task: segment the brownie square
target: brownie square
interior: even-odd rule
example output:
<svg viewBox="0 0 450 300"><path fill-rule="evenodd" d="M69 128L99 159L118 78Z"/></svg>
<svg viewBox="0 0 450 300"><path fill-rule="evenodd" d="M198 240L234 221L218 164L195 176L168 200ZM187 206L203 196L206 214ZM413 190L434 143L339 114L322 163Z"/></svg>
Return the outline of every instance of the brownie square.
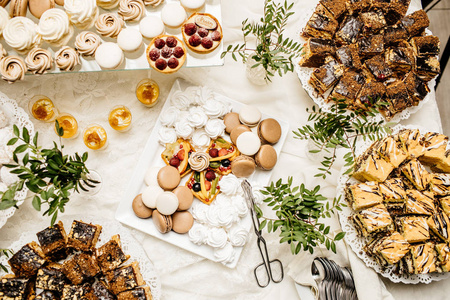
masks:
<svg viewBox="0 0 450 300"><path fill-rule="evenodd" d="M347 3L348 8L349 12L350 15L355 13L357 12L364 11L370 8L371 4L371 0L348 0Z"/></svg>
<svg viewBox="0 0 450 300"><path fill-rule="evenodd" d="M344 73L340 80L331 93L327 99L327 101L335 101L346 100L343 102L352 107L355 103L356 97L358 93L364 84L366 79L360 74L353 71L349 71Z"/></svg>
<svg viewBox="0 0 450 300"><path fill-rule="evenodd" d="M320 4L319 4L303 30L302 35L306 37L310 37L330 39L332 38L338 27L338 21L334 18L332 14Z"/></svg>
<svg viewBox="0 0 450 300"><path fill-rule="evenodd" d="M357 40L358 35L360 32L364 24L362 23L360 19L354 16L350 15L351 16L347 16L342 24L341 28L336 32L336 34L335 38L338 43L345 44L351 44L356 42Z"/></svg>
<svg viewBox="0 0 450 300"><path fill-rule="evenodd" d="M151 292L149 287L145 286L146 287L139 287L132 290L123 292L118 295L117 298L119 300L151 300L152 298Z"/></svg>
<svg viewBox="0 0 450 300"><path fill-rule="evenodd" d="M54 257L59 260L65 257L67 252L66 253L67 236L62 222L60 220L58 223L45 229L41 231L36 234L40 245L44 254L47 256Z"/></svg>
<svg viewBox="0 0 450 300"><path fill-rule="evenodd" d="M140 272L139 267L137 262L133 262L133 263L123 267L111 271L106 274L110 287L111 291L116 295L124 291L133 289L146 283L145 282Z"/></svg>
<svg viewBox="0 0 450 300"><path fill-rule="evenodd" d="M102 227L99 225L90 224L79 221L74 220L72 224L71 230L68 236L68 247L72 247L80 251L92 251L95 247L99 236L101 232Z"/></svg>
<svg viewBox="0 0 450 300"><path fill-rule="evenodd" d="M309 38L304 45L303 52L300 60L299 65L303 67L320 67L324 63L325 59L328 55L334 55L336 49L334 41L329 39L313 38Z"/></svg>
<svg viewBox="0 0 450 300"><path fill-rule="evenodd" d="M343 66L338 63L331 55L325 59L325 64L319 68L315 69L310 78L309 82L313 88L314 88L318 95L322 95L336 83L342 75L344 71Z"/></svg>
<svg viewBox="0 0 450 300"><path fill-rule="evenodd" d="M337 21L347 10L347 7L345 1L339 0L320 0L320 4L322 4L334 17Z"/></svg>
<svg viewBox="0 0 450 300"><path fill-rule="evenodd" d="M385 53L385 60L388 65L392 70L398 74L404 74L410 71L415 62L413 52L411 48L401 47L395 47L388 49Z"/></svg>
<svg viewBox="0 0 450 300"><path fill-rule="evenodd" d="M430 91L430 90L427 84L423 81L413 72L408 72L403 80L407 88L409 95L413 101L413 105L416 106L425 98Z"/></svg>
<svg viewBox="0 0 450 300"><path fill-rule="evenodd" d="M61 300L64 300L85 299L83 296L85 295L85 291L83 287L84 286L74 285L65 285L63 289Z"/></svg>
<svg viewBox="0 0 450 300"><path fill-rule="evenodd" d="M416 72L420 78L426 82L430 81L432 79L439 74L440 70L440 63L437 57L435 56L418 56L417 55L415 64L416 70Z"/></svg>
<svg viewBox="0 0 450 300"><path fill-rule="evenodd" d="M50 291L42 291L41 293L36 296L36 300L58 300L60 299L56 292Z"/></svg>
<svg viewBox="0 0 450 300"><path fill-rule="evenodd" d="M40 269L37 274L36 281L36 287L45 290L60 292L62 291L66 282L66 278L62 271L62 265L53 263L45 267Z"/></svg>
<svg viewBox="0 0 450 300"><path fill-rule="evenodd" d="M359 54L366 57L375 55L383 53L384 49L384 40L382 35L371 35L367 37L364 36L360 38L358 42L359 48Z"/></svg>
<svg viewBox="0 0 450 300"><path fill-rule="evenodd" d="M386 89L383 83L373 80L366 82L358 94L356 101L356 107L363 109L367 109L371 107L380 100L385 98Z"/></svg>
<svg viewBox="0 0 450 300"><path fill-rule="evenodd" d="M356 44L350 44L352 45L347 45L343 46L336 50L336 56L339 62L347 68L356 69L361 69L362 65L360 56L359 55L358 45Z"/></svg>
<svg viewBox="0 0 450 300"><path fill-rule="evenodd" d="M391 104L395 112L400 112L404 110L405 108L410 107L413 105L412 100L409 96L406 86L401 80L396 80L388 85L387 84L386 90L386 94L390 104Z"/></svg>
<svg viewBox="0 0 450 300"><path fill-rule="evenodd" d="M367 78L371 78L375 79L379 81L383 81L390 77L393 73L393 72L385 61L383 56L381 55L377 55L367 60L366 61L364 65L363 72L366 77Z"/></svg>
<svg viewBox="0 0 450 300"><path fill-rule="evenodd" d="M380 31L382 28L386 26L386 21L383 14L381 10L374 10L376 11L371 11L365 12L360 14L360 18L364 25L362 31L365 33L374 33Z"/></svg>
<svg viewBox="0 0 450 300"><path fill-rule="evenodd" d="M392 0L391 2L384 11L385 15L386 22L390 25L395 24L403 18L406 14L409 5L411 0Z"/></svg>
<svg viewBox="0 0 450 300"><path fill-rule="evenodd" d="M92 285L92 289L94 294L98 299L105 300L115 300L116 298L114 294L109 290L107 285L105 282L101 281L97 281Z"/></svg>
<svg viewBox="0 0 450 300"><path fill-rule="evenodd" d="M421 35L424 31L429 25L429 20L427 15L425 11L423 10L419 10L405 17L401 20L402 25L405 27L411 37L418 35Z"/></svg>
<svg viewBox="0 0 450 300"><path fill-rule="evenodd" d="M391 26L387 26L384 30L384 43L387 45L394 45L400 42L407 40L409 35L405 27L400 23Z"/></svg>
<svg viewBox="0 0 450 300"><path fill-rule="evenodd" d="M76 262L76 258L72 257L64 262L63 264L63 268L62 270L64 274L73 284L78 285L80 284L87 279L87 277L83 272Z"/></svg>
<svg viewBox="0 0 450 300"><path fill-rule="evenodd" d="M105 273L110 270L114 269L118 267L123 263L131 256L125 255L122 249L121 245L120 236L115 234L111 239L111 240L104 244L104 245L97 249L97 253L96 255L98 264L102 272Z"/></svg>
<svg viewBox="0 0 450 300"><path fill-rule="evenodd" d="M438 37L431 35L427 36L423 36L413 37L410 42L413 48L415 55L417 56L438 55L440 51L440 41Z"/></svg>
<svg viewBox="0 0 450 300"><path fill-rule="evenodd" d="M32 279L17 278L10 274L3 276L0 280L0 299L9 300L19 300L32 299L34 294L34 290L32 286Z"/></svg>
<svg viewBox="0 0 450 300"><path fill-rule="evenodd" d="M8 262L10 266L13 273L18 277L30 277L34 276L43 265L47 262L45 256L40 247L37 243L34 241L25 245L10 258Z"/></svg>

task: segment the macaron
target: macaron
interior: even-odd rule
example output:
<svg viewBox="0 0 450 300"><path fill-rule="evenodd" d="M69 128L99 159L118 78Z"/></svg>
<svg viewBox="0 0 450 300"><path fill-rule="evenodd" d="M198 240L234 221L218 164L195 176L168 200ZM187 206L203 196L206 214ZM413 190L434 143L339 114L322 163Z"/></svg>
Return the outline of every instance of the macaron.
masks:
<svg viewBox="0 0 450 300"><path fill-rule="evenodd" d="M239 135L240 135L244 132L249 132L251 131L249 127L241 124L242 125L238 125L231 131L230 136L230 138L233 144L236 144L237 139Z"/></svg>
<svg viewBox="0 0 450 300"><path fill-rule="evenodd" d="M32 15L39 19L43 13L47 10L55 7L55 1L53 0L29 0L28 4L30 12Z"/></svg>
<svg viewBox="0 0 450 300"><path fill-rule="evenodd" d="M9 4L10 9L9 13L11 18L19 16L21 16L25 17L27 13L28 5L28 0L11 0Z"/></svg>
<svg viewBox="0 0 450 300"><path fill-rule="evenodd" d="M95 53L95 59L97 63L101 68L106 69L114 69L118 67L122 63L124 56L122 49L115 43L111 42L103 42L97 49Z"/></svg>
<svg viewBox="0 0 450 300"><path fill-rule="evenodd" d="M171 215L177 210L179 203L177 196L174 193L170 192L164 192L160 194L159 194L156 200L156 207L159 212L164 215Z"/></svg>
<svg viewBox="0 0 450 300"><path fill-rule="evenodd" d="M276 151L273 146L269 145L265 144L267 145L263 145L255 156L255 161L257 166L264 170L269 170L273 169L277 162L277 155Z"/></svg>
<svg viewBox="0 0 450 300"><path fill-rule="evenodd" d="M145 183L149 186L153 185L157 185L158 187L157 175L159 171L162 168L158 167L150 167L147 171L144 178Z"/></svg>
<svg viewBox="0 0 450 300"><path fill-rule="evenodd" d="M164 33L164 24L161 19L161 18L154 16L147 16L141 20L139 26L140 33L146 38L151 39L155 37Z"/></svg>
<svg viewBox="0 0 450 300"><path fill-rule="evenodd" d="M142 200L145 206L149 208L154 209L156 208L156 200L159 195L165 191L161 188L162 187L152 185L154 186L150 186L146 187L142 193Z"/></svg>
<svg viewBox="0 0 450 300"><path fill-rule="evenodd" d="M193 195L190 189L185 186L179 186L172 192L177 196L179 203L179 205L177 209L178 211L182 211L186 210L190 208L193 202Z"/></svg>
<svg viewBox="0 0 450 300"><path fill-rule="evenodd" d="M225 130L229 135L233 129L237 126L241 124L239 120L239 114L235 112L230 112L224 116L223 120L226 127Z"/></svg>
<svg viewBox="0 0 450 300"><path fill-rule="evenodd" d="M138 30L130 28L123 28L120 32L117 37L117 43L120 48L124 51L131 52L138 50L141 46L143 42L143 38L141 34Z"/></svg>
<svg viewBox="0 0 450 300"><path fill-rule="evenodd" d="M231 169L233 174L237 177L248 177L254 173L256 166L254 159L248 156L242 155L240 155L233 160L231 164Z"/></svg>
<svg viewBox="0 0 450 300"><path fill-rule="evenodd" d="M152 217L155 227L157 228L159 232L164 233L171 231L172 227L172 218L169 214L169 216L161 214L161 213L156 210L155 210Z"/></svg>
<svg viewBox="0 0 450 300"><path fill-rule="evenodd" d="M176 28L180 27L186 19L186 12L184 8L178 3L167 3L163 8L161 12L161 18L164 24L169 27Z"/></svg>
<svg viewBox="0 0 450 300"><path fill-rule="evenodd" d="M260 111L254 106L248 105L244 105L241 109L239 113L239 117L242 124L252 127L257 126L260 121L262 117L262 115Z"/></svg>
<svg viewBox="0 0 450 300"><path fill-rule="evenodd" d="M187 10L192 11L196 11L201 9L205 4L205 0L180 0L181 5Z"/></svg>
<svg viewBox="0 0 450 300"><path fill-rule="evenodd" d="M159 186L165 190L172 190L176 188L179 184L181 179L180 175L177 169L171 166L166 166L162 168L161 168L158 173L157 175L157 179Z"/></svg>
<svg viewBox="0 0 450 300"><path fill-rule="evenodd" d="M180 211L182 212L177 212L172 215L172 223L173 225L172 230L176 232L177 233L182 234L186 233L192 228L194 221L193 217L191 213L187 211Z"/></svg>
<svg viewBox="0 0 450 300"><path fill-rule="evenodd" d="M132 208L136 216L144 219L149 218L152 216L153 210L144 205L142 198L142 194L138 194L134 199L132 203Z"/></svg>
<svg viewBox="0 0 450 300"><path fill-rule="evenodd" d="M274 144L278 142L281 136L282 132L279 122L274 119L270 118L266 119L265 119L259 123L257 129L257 133L263 144Z"/></svg>
<svg viewBox="0 0 450 300"><path fill-rule="evenodd" d="M243 132L243 133L239 135L236 141L236 145L240 152L245 155L251 156L257 153L259 150L261 146L261 142L259 138L255 133L251 132Z"/></svg>
<svg viewBox="0 0 450 300"><path fill-rule="evenodd" d="M64 0L55 0L55 2L57 5L64 6Z"/></svg>

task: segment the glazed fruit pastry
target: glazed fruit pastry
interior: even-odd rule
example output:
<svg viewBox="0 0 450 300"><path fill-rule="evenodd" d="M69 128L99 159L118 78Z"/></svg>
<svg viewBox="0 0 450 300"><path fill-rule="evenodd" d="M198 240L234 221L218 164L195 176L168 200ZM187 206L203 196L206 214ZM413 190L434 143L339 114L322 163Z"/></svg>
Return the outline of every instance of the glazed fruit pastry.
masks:
<svg viewBox="0 0 450 300"><path fill-rule="evenodd" d="M184 45L182 41L175 36L167 35L161 35L154 38L148 46L146 52L149 65L154 69L162 73L166 73L167 74L175 72L183 65L186 59L186 50Z"/></svg>
<svg viewBox="0 0 450 300"><path fill-rule="evenodd" d="M210 162L209 166L216 172L222 175L226 175L231 173L231 163L240 153L236 146L220 137L212 141L207 151L210 157Z"/></svg>
<svg viewBox="0 0 450 300"><path fill-rule="evenodd" d="M193 170L189 166L188 161L190 153L196 151L189 142L183 139L179 139L174 143L166 144L166 148L161 155L162 158L166 164L177 168L181 176L182 177L186 175Z"/></svg>
<svg viewBox="0 0 450 300"><path fill-rule="evenodd" d="M192 191L193 195L201 201L206 204L210 205L219 193L220 191L219 181L223 177L210 168L209 168L201 172L193 172L190 178L186 183L186 186Z"/></svg>
<svg viewBox="0 0 450 300"><path fill-rule="evenodd" d="M215 17L210 14L204 13L195 13L190 16L188 20L183 24L182 29L183 38L188 48L195 52L200 53L207 53L211 52L217 48L221 42L223 36L222 29L218 21Z"/></svg>

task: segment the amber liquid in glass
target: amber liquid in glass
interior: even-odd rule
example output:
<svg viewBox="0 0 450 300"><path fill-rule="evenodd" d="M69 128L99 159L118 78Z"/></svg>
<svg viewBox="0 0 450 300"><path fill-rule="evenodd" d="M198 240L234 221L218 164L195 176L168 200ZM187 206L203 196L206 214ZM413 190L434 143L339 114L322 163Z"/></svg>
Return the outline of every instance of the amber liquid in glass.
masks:
<svg viewBox="0 0 450 300"><path fill-rule="evenodd" d="M94 150L99 150L103 148L105 148L107 141L107 135L105 130L102 126L95 124L94 125L90 125L84 132L83 136L83 140L86 146L91 149Z"/></svg>
<svg viewBox="0 0 450 300"><path fill-rule="evenodd" d="M131 128L132 115L131 112L126 106L121 105L113 108L110 113L108 119L110 126L114 129L118 131L125 131Z"/></svg>
<svg viewBox="0 0 450 300"><path fill-rule="evenodd" d="M55 115L55 108L53 102L49 99L45 97L40 98L42 99L35 100L30 109L33 116L38 120L46 122L50 121Z"/></svg>
<svg viewBox="0 0 450 300"><path fill-rule="evenodd" d="M159 97L159 88L158 84L154 81L150 79L142 79L138 84L136 88L136 96L140 102L146 106L150 107L155 106Z"/></svg>
<svg viewBox="0 0 450 300"><path fill-rule="evenodd" d="M68 114L62 114L57 117L57 120L59 124L59 125L64 131L62 138L75 138L78 133L78 125L77 121L72 115ZM55 128L55 133L56 131L56 126Z"/></svg>

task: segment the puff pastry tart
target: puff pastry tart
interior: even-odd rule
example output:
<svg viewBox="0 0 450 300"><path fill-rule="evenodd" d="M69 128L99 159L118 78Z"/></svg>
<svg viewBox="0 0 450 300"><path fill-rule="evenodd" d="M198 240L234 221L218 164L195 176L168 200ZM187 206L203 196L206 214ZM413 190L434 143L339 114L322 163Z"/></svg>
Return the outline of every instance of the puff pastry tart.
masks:
<svg viewBox="0 0 450 300"><path fill-rule="evenodd" d="M186 59L186 49L182 41L175 36L167 35L160 35L155 37L148 46L146 50L147 59L150 66L154 69L162 73L170 74L175 72L182 67Z"/></svg>
<svg viewBox="0 0 450 300"><path fill-rule="evenodd" d="M216 197L220 193L220 189L219 182L223 176L215 172L210 168L209 168L201 172L194 171L189 179L186 183L186 185L191 191L195 197L207 205L211 204Z"/></svg>
<svg viewBox="0 0 450 300"><path fill-rule="evenodd" d="M166 144L166 149L162 152L161 156L165 163L174 167L177 168L181 176L182 177L186 175L192 171L188 163L188 159L191 152L196 150L191 146L189 142L183 139L179 139L174 143Z"/></svg>
<svg viewBox="0 0 450 300"><path fill-rule="evenodd" d="M223 32L221 26L216 18L210 14L204 13L193 13L188 19L182 26L182 32L184 41L188 48L195 52L200 53L208 53L214 51L218 47L222 40L223 36Z"/></svg>
<svg viewBox="0 0 450 300"><path fill-rule="evenodd" d="M236 146L232 143L228 142L219 136L217 139L212 140L210 145L207 151L211 157L209 166L217 173L222 175L226 175L231 173L231 163L236 157L240 155L240 153Z"/></svg>

